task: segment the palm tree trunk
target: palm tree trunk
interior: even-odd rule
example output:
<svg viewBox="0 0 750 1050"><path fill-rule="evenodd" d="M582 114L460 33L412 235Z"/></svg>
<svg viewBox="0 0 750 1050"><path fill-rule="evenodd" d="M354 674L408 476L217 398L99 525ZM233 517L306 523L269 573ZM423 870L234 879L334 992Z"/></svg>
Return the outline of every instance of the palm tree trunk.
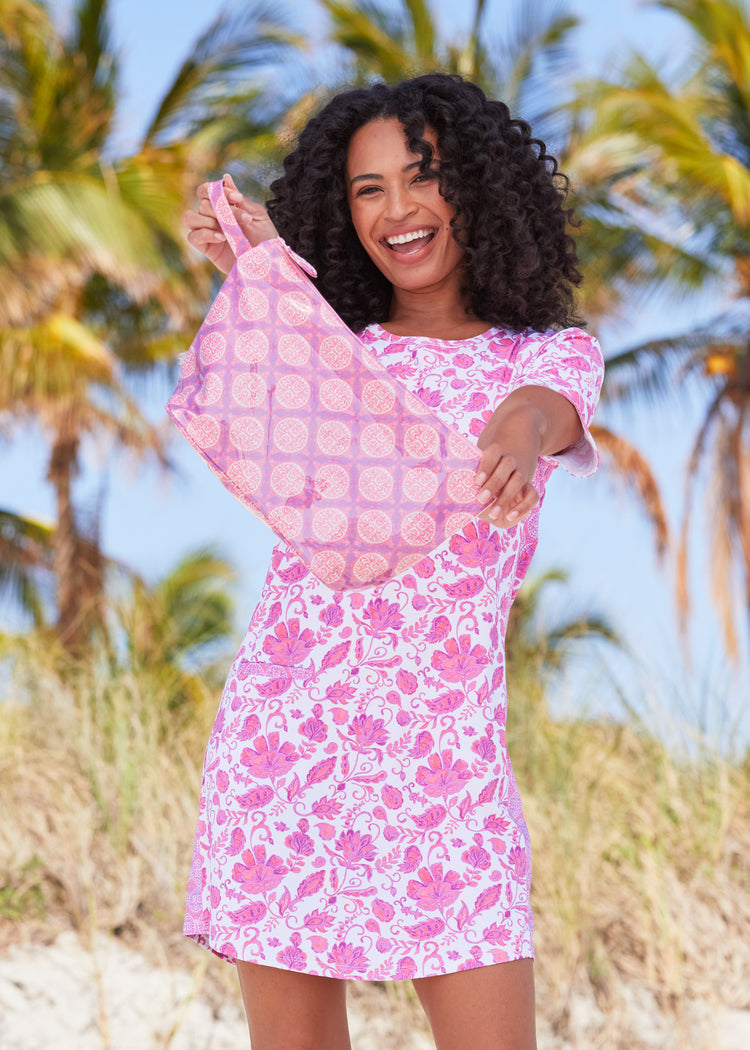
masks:
<svg viewBox="0 0 750 1050"><path fill-rule="evenodd" d="M70 651L79 651L84 641L85 631L80 599L81 593L80 582L77 578L76 563L80 540L72 498L72 481L78 469L79 438L69 424L66 413L58 422L47 477L55 489L57 509L57 523L52 537L53 553L53 566L57 579L57 619L56 632L62 645Z"/></svg>

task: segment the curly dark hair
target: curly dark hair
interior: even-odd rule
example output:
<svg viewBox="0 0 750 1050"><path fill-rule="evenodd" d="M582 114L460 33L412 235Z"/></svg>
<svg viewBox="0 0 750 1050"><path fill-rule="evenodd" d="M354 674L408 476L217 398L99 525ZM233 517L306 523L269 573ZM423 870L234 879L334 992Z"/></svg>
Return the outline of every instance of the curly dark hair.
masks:
<svg viewBox="0 0 750 1050"><path fill-rule="evenodd" d="M390 86L382 83L337 94L302 130L297 147L284 160L284 174L272 184L267 209L281 236L317 269L319 290L354 332L388 318L392 287L370 259L358 239L349 213L345 172L348 148L353 133L371 120L397 118L403 126L410 151L422 157L419 170L428 171L434 150L423 137L426 126L436 132L440 161L440 193L456 210L451 229L466 258L464 294L469 308L479 320L517 330L541 330L581 323L575 315L573 287L582 281L574 242L568 231L573 213L564 207L568 181L526 122L512 118L506 103L488 99L480 88L456 75L432 73Z"/></svg>

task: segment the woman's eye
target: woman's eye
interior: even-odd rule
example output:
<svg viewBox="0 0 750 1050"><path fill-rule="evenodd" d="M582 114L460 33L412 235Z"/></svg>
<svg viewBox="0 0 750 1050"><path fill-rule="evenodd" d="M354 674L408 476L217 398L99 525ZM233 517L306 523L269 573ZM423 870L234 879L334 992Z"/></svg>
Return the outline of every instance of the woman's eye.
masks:
<svg viewBox="0 0 750 1050"><path fill-rule="evenodd" d="M366 186L357 191L356 197L359 197L365 195L372 195L373 193L378 191L379 187L375 186Z"/></svg>

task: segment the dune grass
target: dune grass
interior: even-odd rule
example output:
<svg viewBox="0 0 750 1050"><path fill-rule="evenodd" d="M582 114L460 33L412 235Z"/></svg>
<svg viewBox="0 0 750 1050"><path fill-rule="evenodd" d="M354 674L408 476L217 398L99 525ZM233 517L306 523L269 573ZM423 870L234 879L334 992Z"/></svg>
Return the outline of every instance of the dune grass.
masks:
<svg viewBox="0 0 750 1050"><path fill-rule="evenodd" d="M750 769L708 754L680 760L643 727L587 720L552 721L538 677L515 671L509 741L532 838L534 862L533 890L540 1012L560 1036L567 1034L574 997L587 996L606 1019L618 1017L618 1003L628 982L641 982L678 1025L684 1003L696 998L750 1008ZM191 687L190 704L174 704L174 683L153 668L136 673L94 664L64 662L54 648L27 640L16 654L11 693L0 706L0 926L9 940L28 930L51 936L71 926L85 936L98 929L125 935L131 943L155 933L177 950L204 748L217 700L216 689Z"/></svg>

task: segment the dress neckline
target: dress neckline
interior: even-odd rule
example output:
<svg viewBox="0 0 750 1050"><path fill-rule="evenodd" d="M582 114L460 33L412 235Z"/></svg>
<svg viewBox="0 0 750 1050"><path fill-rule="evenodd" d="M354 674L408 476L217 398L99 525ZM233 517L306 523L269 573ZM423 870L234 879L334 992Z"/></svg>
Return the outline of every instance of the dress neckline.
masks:
<svg viewBox="0 0 750 1050"><path fill-rule="evenodd" d="M388 332L380 323L373 323L365 327L364 331L370 332L380 338L392 341L411 341L418 340L450 346L460 346L493 337L497 333L505 331L497 326L493 326L476 335L462 339L443 339L436 337L424 335L399 335Z"/></svg>

